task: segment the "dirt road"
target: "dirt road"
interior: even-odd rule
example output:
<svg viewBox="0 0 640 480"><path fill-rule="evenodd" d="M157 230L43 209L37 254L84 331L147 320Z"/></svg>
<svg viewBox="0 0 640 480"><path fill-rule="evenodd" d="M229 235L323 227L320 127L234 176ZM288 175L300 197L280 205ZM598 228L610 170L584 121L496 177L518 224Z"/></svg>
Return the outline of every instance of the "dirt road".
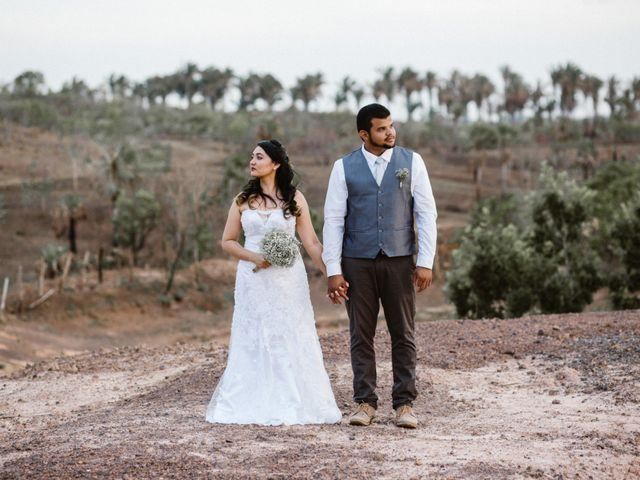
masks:
<svg viewBox="0 0 640 480"><path fill-rule="evenodd" d="M224 367L227 347L217 344L188 343L161 348L129 347L43 361L0 380L0 478L447 478L640 479L640 311L533 317L515 320L443 321L420 323L417 328L420 396L415 406L422 423L416 431L401 430L393 425L390 401L391 376L389 336L381 325L377 339L380 405L378 422L367 428L349 427L344 420L338 425L274 427L210 425L203 420L207 402ZM326 364L339 405L346 414L351 407L351 377L346 330L321 335Z"/></svg>

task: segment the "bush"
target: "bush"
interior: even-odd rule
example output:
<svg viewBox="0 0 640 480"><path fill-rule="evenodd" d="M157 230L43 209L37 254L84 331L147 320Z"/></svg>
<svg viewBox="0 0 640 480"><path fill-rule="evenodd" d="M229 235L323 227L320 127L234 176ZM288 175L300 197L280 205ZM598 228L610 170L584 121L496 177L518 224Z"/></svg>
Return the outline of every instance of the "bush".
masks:
<svg viewBox="0 0 640 480"><path fill-rule="evenodd" d="M46 278L53 278L62 271L61 259L68 251L66 246L55 244L46 244L41 250L41 257L44 262L46 267L45 274Z"/></svg>
<svg viewBox="0 0 640 480"><path fill-rule="evenodd" d="M453 252L454 268L447 273L445 291L450 300L455 304L458 316L475 318L514 316L521 316L533 307L536 301L536 267L534 251L527 243L522 233L513 225L494 227L487 209L481 213L482 219L476 220L478 226L467 226L464 231L464 240L460 248Z"/></svg>
<svg viewBox="0 0 640 480"><path fill-rule="evenodd" d="M579 186L564 173L556 173L544 165L540 178L540 190L531 194L522 202L512 196L501 199L486 200L475 209L470 222L461 235L460 248L453 253L454 267L447 273L445 292L454 304L459 315L475 318L491 316L519 316L529 312L541 311L545 313L581 311L592 299L593 294L602 283L598 273L598 257L593 246L594 229L592 228L594 192L583 186Z"/></svg>
<svg viewBox="0 0 640 480"><path fill-rule="evenodd" d="M640 193L636 193L630 201L622 205L619 212L615 217L612 230L612 238L617 255L621 263L621 268L614 272L609 279L612 303L615 308L624 309L640 308Z"/></svg>
<svg viewBox="0 0 640 480"><path fill-rule="evenodd" d="M158 225L160 218L160 204L156 200L153 193L143 190L139 190L132 196L125 194L121 195L116 202L115 209L113 214L114 234L114 238L117 244L126 247L131 248L133 253L134 263L137 264L138 253L144 248L146 239L150 232Z"/></svg>
<svg viewBox="0 0 640 480"><path fill-rule="evenodd" d="M640 123L634 123L627 121L613 121L613 133L615 142L620 143L640 143Z"/></svg>

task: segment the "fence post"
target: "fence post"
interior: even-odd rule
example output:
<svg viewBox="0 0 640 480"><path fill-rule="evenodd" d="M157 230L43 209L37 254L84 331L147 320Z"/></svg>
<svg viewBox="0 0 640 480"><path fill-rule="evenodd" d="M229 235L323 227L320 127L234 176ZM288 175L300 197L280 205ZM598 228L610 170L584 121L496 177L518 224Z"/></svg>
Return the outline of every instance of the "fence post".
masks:
<svg viewBox="0 0 640 480"><path fill-rule="evenodd" d="M0 311L4 311L5 309L7 293L8 293L9 281L9 277L5 277L4 282L2 294L0 302Z"/></svg>

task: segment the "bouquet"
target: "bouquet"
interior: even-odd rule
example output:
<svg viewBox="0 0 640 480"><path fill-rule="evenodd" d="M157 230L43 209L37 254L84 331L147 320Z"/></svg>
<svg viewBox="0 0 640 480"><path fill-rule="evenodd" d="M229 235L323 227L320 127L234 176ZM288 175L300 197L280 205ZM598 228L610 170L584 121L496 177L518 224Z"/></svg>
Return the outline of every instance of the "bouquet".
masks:
<svg viewBox="0 0 640 480"><path fill-rule="evenodd" d="M292 267L299 253L300 242L287 232L279 229L274 229L267 232L261 240L261 247L266 261L275 266L284 267ZM259 269L255 268L254 272Z"/></svg>

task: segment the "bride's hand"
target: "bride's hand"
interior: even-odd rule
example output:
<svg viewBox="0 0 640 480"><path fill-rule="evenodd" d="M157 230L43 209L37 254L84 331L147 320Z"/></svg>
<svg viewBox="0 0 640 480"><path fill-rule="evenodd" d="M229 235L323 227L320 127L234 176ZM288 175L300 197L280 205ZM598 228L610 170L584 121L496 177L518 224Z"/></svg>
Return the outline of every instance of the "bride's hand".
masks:
<svg viewBox="0 0 640 480"><path fill-rule="evenodd" d="M257 272L258 270L267 268L272 265L266 260L264 258L262 255L256 255L256 258L252 262L256 265L252 271Z"/></svg>

